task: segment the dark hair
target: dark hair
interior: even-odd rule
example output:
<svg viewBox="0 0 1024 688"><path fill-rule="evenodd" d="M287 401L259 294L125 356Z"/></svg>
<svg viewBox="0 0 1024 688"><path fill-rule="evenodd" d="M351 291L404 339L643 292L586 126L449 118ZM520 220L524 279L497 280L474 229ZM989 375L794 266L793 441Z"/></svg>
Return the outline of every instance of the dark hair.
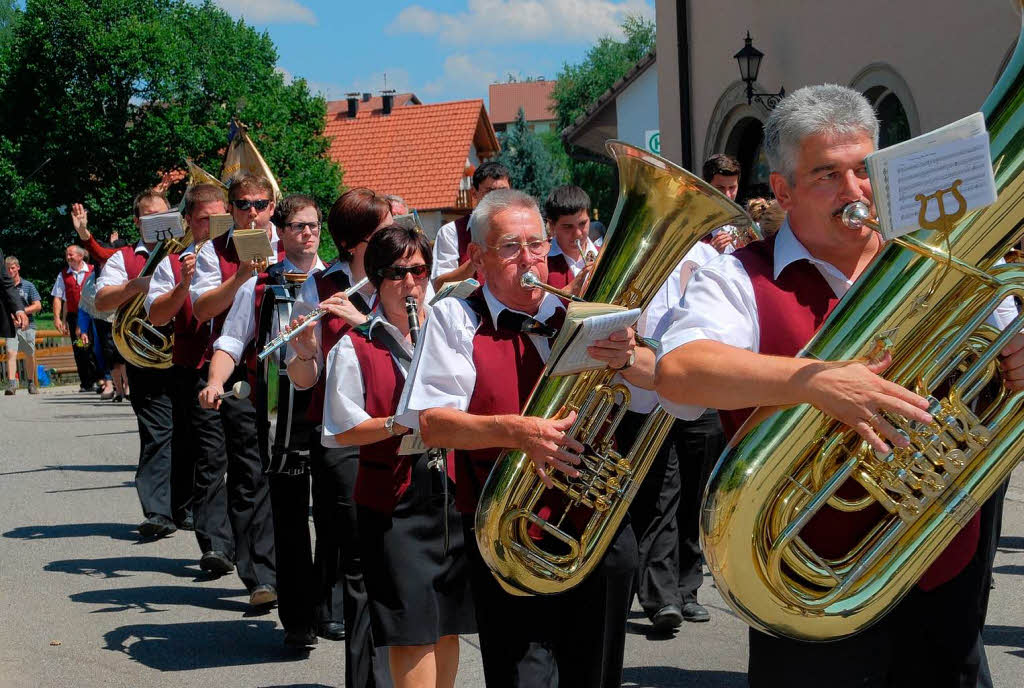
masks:
<svg viewBox="0 0 1024 688"><path fill-rule="evenodd" d="M199 184L188 189L185 194L184 201L183 214L187 216L192 214L192 213L198 205L213 202L221 202L223 206L226 200L223 188L210 184Z"/></svg>
<svg viewBox="0 0 1024 688"><path fill-rule="evenodd" d="M153 189L149 189L142 192L136 196L133 202L133 213L136 218L140 217L140 207L142 203L148 200L153 200L158 199L162 201L169 207L169 204L166 197L163 193Z"/></svg>
<svg viewBox="0 0 1024 688"><path fill-rule="evenodd" d="M574 215L582 211L589 211L591 202L587 193L580 187L573 185L565 185L553 188L544 203L544 209L545 219L553 223L563 216L568 215Z"/></svg>
<svg viewBox="0 0 1024 688"><path fill-rule="evenodd" d="M507 168L502 164L498 162L490 161L482 164L475 170L472 181L474 190L478 190L485 179L504 180L510 180L510 174Z"/></svg>
<svg viewBox="0 0 1024 688"><path fill-rule="evenodd" d="M273 222L277 227L282 227L286 225L296 213L306 208L311 207L316 210L317 218L318 222L322 221L322 213L316 201L310 196L302 194L290 194L282 199L275 207Z"/></svg>
<svg viewBox="0 0 1024 688"><path fill-rule="evenodd" d="M256 175L245 175L233 181L230 185L228 195L229 199L233 200L245 193L261 193L266 195L270 200L274 200L274 191L273 186L269 180L264 177Z"/></svg>
<svg viewBox="0 0 1024 688"><path fill-rule="evenodd" d="M432 266L432 253L430 244L423 232L417 228L406 228L392 225L383 228L372 236L368 244L363 261L366 274L375 288L379 288L383 279L379 273L381 269L391 266L396 261L417 250L421 253L429 272Z"/></svg>
<svg viewBox="0 0 1024 688"><path fill-rule="evenodd" d="M731 156L721 153L713 155L704 162L702 174L705 181L710 182L715 175L730 176L739 176L741 168L737 160Z"/></svg>
<svg viewBox="0 0 1024 688"><path fill-rule="evenodd" d="M339 259L346 262L352 259L351 249L371 236L381 222L390 211L390 203L385 197L367 188L355 188L347 191L336 200L327 216L328 229L339 253Z"/></svg>

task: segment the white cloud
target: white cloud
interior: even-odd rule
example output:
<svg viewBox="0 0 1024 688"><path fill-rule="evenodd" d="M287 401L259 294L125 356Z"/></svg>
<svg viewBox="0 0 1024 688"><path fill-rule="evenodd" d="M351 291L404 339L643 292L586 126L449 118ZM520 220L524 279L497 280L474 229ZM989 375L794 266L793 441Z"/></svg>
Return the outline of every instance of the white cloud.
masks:
<svg viewBox="0 0 1024 688"><path fill-rule="evenodd" d="M316 25L318 20L312 10L296 0L215 0L216 4L233 16L243 17L250 22L261 24L281 24L290 23Z"/></svg>
<svg viewBox="0 0 1024 688"><path fill-rule="evenodd" d="M425 96L435 98L443 94L452 98L485 98L488 92L488 85L497 81L498 71L492 67L490 56L480 55L454 54L448 56L444 62L442 76L424 85L422 91Z"/></svg>
<svg viewBox="0 0 1024 688"><path fill-rule="evenodd" d="M388 28L392 33L416 33L426 35L437 35L443 43L479 44L483 41L511 43L515 42L556 41L588 42L605 35L621 38L621 24L627 15L636 14L653 19L653 8L644 0L468 0L467 12L443 13L417 5L402 10Z"/></svg>

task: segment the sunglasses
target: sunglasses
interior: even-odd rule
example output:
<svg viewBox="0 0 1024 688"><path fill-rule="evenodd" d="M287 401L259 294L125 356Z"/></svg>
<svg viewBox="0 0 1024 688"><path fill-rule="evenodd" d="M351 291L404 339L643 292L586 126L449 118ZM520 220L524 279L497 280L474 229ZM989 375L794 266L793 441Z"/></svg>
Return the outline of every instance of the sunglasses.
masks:
<svg viewBox="0 0 1024 688"><path fill-rule="evenodd" d="M381 278L396 281L403 280L407 274L411 274L418 279L428 276L428 265L422 264L421 265L405 266L390 266L379 269L378 274Z"/></svg>
<svg viewBox="0 0 1024 688"><path fill-rule="evenodd" d="M231 201L231 203L236 209L244 211L249 210L252 206L259 212L265 211L271 202L269 199L247 200L249 199L236 199Z"/></svg>

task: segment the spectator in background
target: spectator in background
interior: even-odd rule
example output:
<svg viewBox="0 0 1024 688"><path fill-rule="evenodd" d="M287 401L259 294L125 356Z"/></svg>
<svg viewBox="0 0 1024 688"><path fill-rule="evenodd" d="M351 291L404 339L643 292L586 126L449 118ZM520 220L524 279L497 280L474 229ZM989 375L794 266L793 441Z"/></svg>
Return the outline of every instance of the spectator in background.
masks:
<svg viewBox="0 0 1024 688"><path fill-rule="evenodd" d="M88 228L88 214L84 207L81 203L74 203L71 209L71 216L74 228L84 246L91 254L101 270L108 258L120 248L127 245L125 241L119 239L116 231L112 232L108 243L101 242L94 237Z"/></svg>
<svg viewBox="0 0 1024 688"><path fill-rule="evenodd" d="M58 274L51 292L53 300L54 325L62 335L77 337L78 321L78 309L83 284L94 268L85 261L86 251L80 246L72 244L66 247L65 257L68 265ZM96 367L94 357L90 348L73 346L76 367L80 381L80 391L84 392L92 390L96 382Z"/></svg>
<svg viewBox="0 0 1024 688"><path fill-rule="evenodd" d="M404 215L409 213L410 211L405 201L401 196L395 194L391 194L384 197L389 203L391 207L391 212L392 216Z"/></svg>
<svg viewBox="0 0 1024 688"><path fill-rule="evenodd" d="M764 237L767 238L775 234L780 228L786 218L786 212L782 209L777 200L772 199L767 205L757 219L758 224Z"/></svg>
<svg viewBox="0 0 1024 688"><path fill-rule="evenodd" d="M18 387L16 362L19 351L25 353L25 368L28 378L28 392L33 395L38 393L37 373L34 354L35 350L35 325L34 314L41 311L41 297L34 284L20 277L20 261L14 256L8 256L4 263L25 306L24 311L28 318L27 328L17 330L14 337L7 338L6 343L8 374L8 387L4 395L13 395Z"/></svg>
<svg viewBox="0 0 1024 688"><path fill-rule="evenodd" d="M713 155L705 161L702 171L703 179L734 202L738 193L739 184L740 166L736 159L728 155L720 153ZM709 240L712 246L720 253L731 253L737 248L733 244L733 227L727 225L716 229L712 231Z"/></svg>

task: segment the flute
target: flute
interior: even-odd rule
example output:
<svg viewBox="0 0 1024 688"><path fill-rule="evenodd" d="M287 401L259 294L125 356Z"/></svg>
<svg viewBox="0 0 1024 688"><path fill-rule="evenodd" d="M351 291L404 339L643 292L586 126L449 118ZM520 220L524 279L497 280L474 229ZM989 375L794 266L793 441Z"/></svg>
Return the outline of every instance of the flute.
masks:
<svg viewBox="0 0 1024 688"><path fill-rule="evenodd" d="M302 323L293 329L283 332L266 344L266 345L258 354L258 360L262 361L271 354L286 344L297 334L318 321L327 315L328 311L322 307L318 307L310 312ZM350 297L368 283L368 276L364 278L345 291L344 293L346 297Z"/></svg>

